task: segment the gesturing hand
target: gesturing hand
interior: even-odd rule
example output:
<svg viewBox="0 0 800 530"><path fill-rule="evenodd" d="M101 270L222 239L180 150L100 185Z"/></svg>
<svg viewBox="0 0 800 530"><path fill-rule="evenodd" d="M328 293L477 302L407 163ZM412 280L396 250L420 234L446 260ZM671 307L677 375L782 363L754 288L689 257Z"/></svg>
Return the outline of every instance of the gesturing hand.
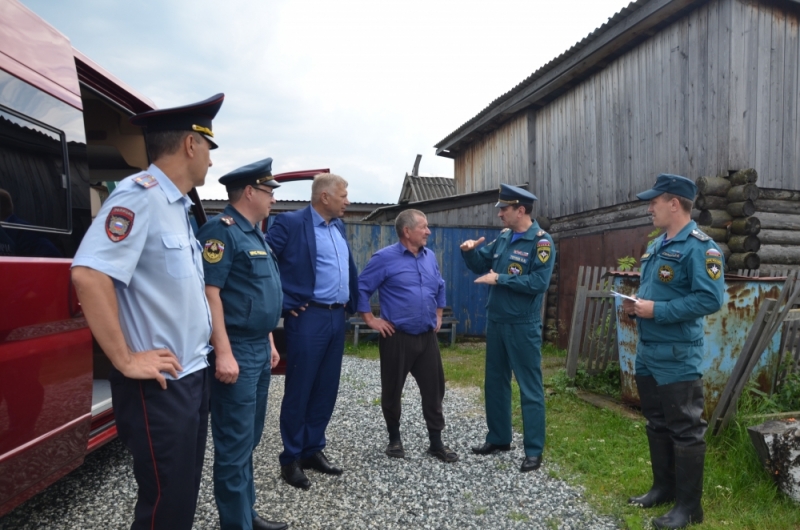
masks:
<svg viewBox="0 0 800 530"><path fill-rule="evenodd" d="M479 246L485 239L484 237L481 237L477 240L465 240L460 246L461 251L469 251L473 250Z"/></svg>

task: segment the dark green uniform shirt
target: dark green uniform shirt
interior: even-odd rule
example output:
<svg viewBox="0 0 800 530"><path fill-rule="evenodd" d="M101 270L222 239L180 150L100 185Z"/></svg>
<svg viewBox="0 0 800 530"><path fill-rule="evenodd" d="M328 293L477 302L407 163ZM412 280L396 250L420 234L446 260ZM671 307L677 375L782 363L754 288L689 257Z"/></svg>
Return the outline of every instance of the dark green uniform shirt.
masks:
<svg viewBox="0 0 800 530"><path fill-rule="evenodd" d="M548 289L555 260L556 251L551 236L540 228L536 221L522 236L512 243L513 231L506 229L500 234L497 239L477 250L461 252L468 268L478 274L484 274L492 270L498 274L498 284L489 287L488 310L488 319L495 322L514 323L540 321L542 301Z"/></svg>
<svg viewBox="0 0 800 530"><path fill-rule="evenodd" d="M203 259L206 284L219 287L223 306L226 330L231 340L268 340L268 335L279 323L283 297L276 257L265 241L264 235L259 228L254 226L232 206L228 205L222 214L208 221L198 232L198 239L204 248Z"/></svg>
<svg viewBox="0 0 800 530"><path fill-rule="evenodd" d="M720 310L724 296L724 259L718 246L710 237L698 229L696 222L692 221L672 239L664 244L665 235L660 236L650 244L641 259L641 282L637 296L643 300L654 300L654 319L637 318L639 339L646 343L691 343L703 340L703 317Z"/></svg>

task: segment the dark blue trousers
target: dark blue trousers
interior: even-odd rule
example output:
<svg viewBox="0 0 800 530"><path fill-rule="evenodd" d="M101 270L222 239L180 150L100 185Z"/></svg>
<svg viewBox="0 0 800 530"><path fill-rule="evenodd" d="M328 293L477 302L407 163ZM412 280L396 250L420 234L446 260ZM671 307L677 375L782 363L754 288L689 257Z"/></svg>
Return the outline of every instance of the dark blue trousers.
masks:
<svg viewBox="0 0 800 530"><path fill-rule="evenodd" d="M138 485L138 496L131 530L190 530L193 523L202 473L208 426L208 408L209 392L208 369L203 369L175 381L169 380L165 391L155 380L132 380L113 369L109 377L118 436L133 455L134 475Z"/></svg>
<svg viewBox="0 0 800 530"><path fill-rule="evenodd" d="M215 500L219 511L221 530L251 530L254 516L255 492L252 455L262 436L267 409L267 401L271 372L270 362L271 348L269 341L254 343L237 342L231 336L231 346L239 368L238 380L232 384L222 383L211 376L211 422L214 445L214 460L213 471ZM215 357L213 353L209 356L212 375L215 371Z"/></svg>
<svg viewBox="0 0 800 530"><path fill-rule="evenodd" d="M280 426L284 449L279 458L281 466L287 465L299 459L309 457L326 447L325 432L333 412L338 391L344 345L345 323L345 313L343 308L330 310L309 306L296 317L289 315L284 318L284 327L287 341L285 387L281 410Z"/></svg>

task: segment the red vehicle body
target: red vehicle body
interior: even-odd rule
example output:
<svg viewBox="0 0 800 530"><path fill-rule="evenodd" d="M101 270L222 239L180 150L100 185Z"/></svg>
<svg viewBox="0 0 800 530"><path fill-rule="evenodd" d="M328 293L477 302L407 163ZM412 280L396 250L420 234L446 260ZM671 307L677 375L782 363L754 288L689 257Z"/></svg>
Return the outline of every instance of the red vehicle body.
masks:
<svg viewBox="0 0 800 530"><path fill-rule="evenodd" d="M154 104L73 48L67 38L16 0L1 0L0 5L0 305L0 484L0 517L83 463L86 454L117 437L107 376L111 365L91 335L70 280L69 269L73 255L102 201L119 180L148 166L143 131L128 122L130 115L154 108ZM326 169L284 173L275 177L282 182L307 180ZM195 204L192 213L199 227L207 220L195 189L189 194ZM285 345L281 331L275 334L280 352Z"/></svg>

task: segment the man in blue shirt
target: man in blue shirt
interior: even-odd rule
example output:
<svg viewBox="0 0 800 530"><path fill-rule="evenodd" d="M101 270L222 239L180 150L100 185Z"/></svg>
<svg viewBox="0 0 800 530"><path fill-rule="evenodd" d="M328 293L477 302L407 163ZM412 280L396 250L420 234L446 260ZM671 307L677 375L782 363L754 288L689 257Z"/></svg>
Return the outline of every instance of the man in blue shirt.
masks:
<svg viewBox="0 0 800 530"><path fill-rule="evenodd" d="M262 436L266 413L271 370L280 360L270 332L278 325L282 304L282 293L276 259L258 226L268 216L275 199L273 190L279 186L271 174L272 159L268 158L232 171L218 180L227 188L230 203L222 214L209 221L199 229L198 238L203 246L203 264L205 273L206 293L212 316L213 330L211 340L214 350L209 358L214 377L211 381L211 419L214 444L214 493L219 512L221 530L284 530L287 524L263 520L255 511L255 490L252 455Z"/></svg>
<svg viewBox="0 0 800 530"><path fill-rule="evenodd" d="M284 449L279 458L283 478L292 486L307 489L311 484L303 470L311 468L326 474L341 475L342 469L331 464L322 451L326 446L325 432L336 402L344 347L345 312L354 313L357 296L357 270L346 240L344 225L340 219L347 208L347 182L340 176L326 173L315 176L312 186L311 206L277 216L267 235L267 241L277 255L284 297L283 305L284 327L287 342L285 387L281 410L280 425Z"/></svg>
<svg viewBox="0 0 800 530"><path fill-rule="evenodd" d="M421 211L410 209L400 213L396 219L395 228L400 242L377 251L360 275L358 309L367 325L382 334L379 342L382 392L381 404L389 435L389 443L385 452L390 457L404 458L405 454L400 435L401 397L407 374L412 373L421 391L423 414L428 429L430 442L428 453L445 462L456 462L459 456L442 443L441 433L446 423L441 409L446 385L436 333L441 329L443 309L445 305L445 286L434 252L424 247L430 234L426 217ZM379 293L381 317L377 319L372 313L369 299L377 289Z"/></svg>
<svg viewBox="0 0 800 530"><path fill-rule="evenodd" d="M648 212L652 215L654 226L666 231L649 245L641 260L640 286L636 301L625 300L622 307L629 316L636 319L639 340L635 363L635 378L646 425L654 482L648 493L628 499L629 503L647 508L676 500L674 508L652 522L656 528L680 528L703 521L702 496L706 422L702 417L704 400L701 366L704 353L704 316L717 312L724 301L723 253L710 237L699 230L690 215L697 190L694 182L682 176L661 174L652 189L639 193L637 198L649 201Z"/></svg>
<svg viewBox="0 0 800 530"><path fill-rule="evenodd" d="M152 163L147 170L122 180L105 202L78 249L72 265L72 276L87 322L98 343L114 365L109 377L118 436L132 453L135 478L139 488L132 529L191 530L201 478L207 436L209 383L206 357L210 350L211 316L205 295L200 245L194 237L187 214L192 203L187 194L194 187L203 185L210 164L210 150L216 148L210 124L223 102L223 93L202 102L184 107L145 112L130 119L132 124L147 127L146 144Z"/></svg>

